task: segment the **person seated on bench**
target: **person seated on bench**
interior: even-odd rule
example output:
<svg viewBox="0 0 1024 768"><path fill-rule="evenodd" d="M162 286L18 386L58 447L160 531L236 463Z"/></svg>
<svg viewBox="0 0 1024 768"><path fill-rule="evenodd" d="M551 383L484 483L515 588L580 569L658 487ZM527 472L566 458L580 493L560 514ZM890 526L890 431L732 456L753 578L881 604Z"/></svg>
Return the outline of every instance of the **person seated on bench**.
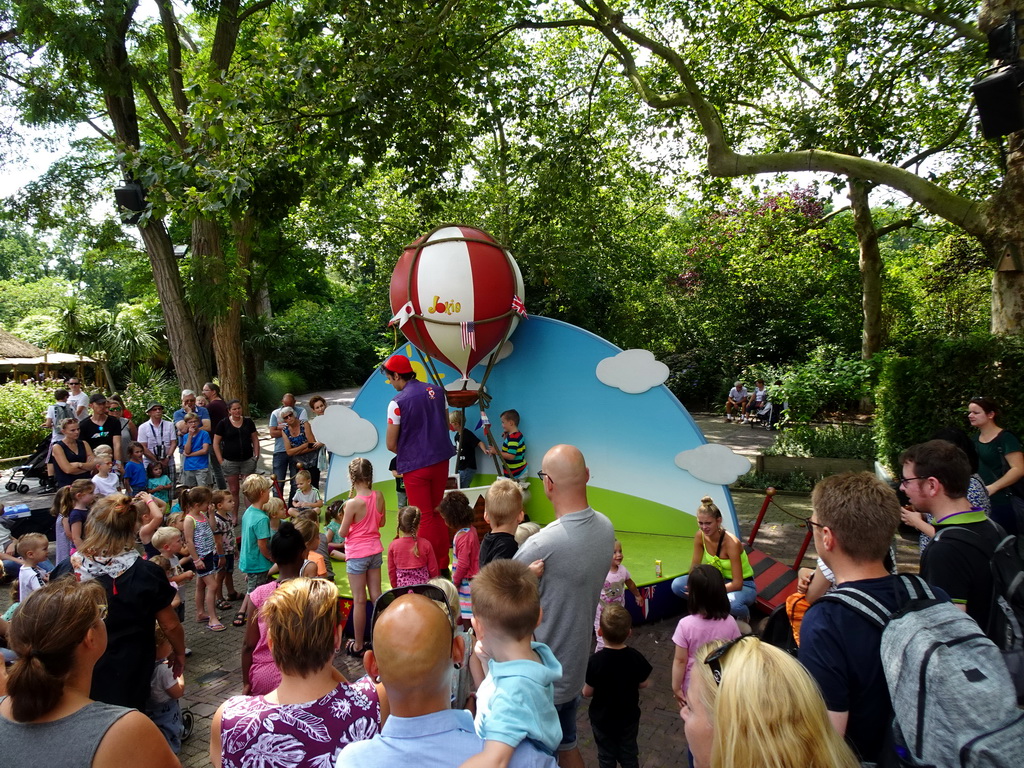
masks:
<svg viewBox="0 0 1024 768"><path fill-rule="evenodd" d="M734 387L730 390L725 407L725 421L730 423L733 419L733 411L741 418L741 422L746 422L745 407L750 394L745 387L742 381L736 381Z"/></svg>
<svg viewBox="0 0 1024 768"><path fill-rule="evenodd" d="M764 380L758 378L755 383L755 389L750 394L747 401L745 409L745 415L749 418L753 418L768 404L768 392Z"/></svg>
<svg viewBox="0 0 1024 768"><path fill-rule="evenodd" d="M721 512L709 496L705 496L696 513L700 530L695 534L693 555L690 566L690 572L701 563L713 565L721 572L725 580L731 615L740 622L749 622L750 608L757 596L753 570L740 540L724 528ZM672 580L671 589L679 597L687 600L687 588L688 576L684 575ZM741 626L742 630L750 629Z"/></svg>

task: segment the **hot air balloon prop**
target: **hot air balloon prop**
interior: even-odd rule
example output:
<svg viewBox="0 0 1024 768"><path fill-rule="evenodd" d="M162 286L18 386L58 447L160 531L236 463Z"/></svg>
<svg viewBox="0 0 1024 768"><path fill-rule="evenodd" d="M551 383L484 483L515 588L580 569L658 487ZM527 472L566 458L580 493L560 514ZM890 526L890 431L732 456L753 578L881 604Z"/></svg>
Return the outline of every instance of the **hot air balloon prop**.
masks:
<svg viewBox="0 0 1024 768"><path fill-rule="evenodd" d="M467 389L468 372L485 360L488 366L480 386L480 393L501 346L513 333L521 316L526 317L522 276L516 261L499 242L485 231L467 226L444 224L419 238L405 248L394 270L390 285L390 300L393 313L392 324L397 323L410 342L426 356L427 369L438 383L439 378L430 361L431 357L441 360L459 372L464 382L462 389L446 390L450 406L463 408L476 402L479 391Z"/></svg>

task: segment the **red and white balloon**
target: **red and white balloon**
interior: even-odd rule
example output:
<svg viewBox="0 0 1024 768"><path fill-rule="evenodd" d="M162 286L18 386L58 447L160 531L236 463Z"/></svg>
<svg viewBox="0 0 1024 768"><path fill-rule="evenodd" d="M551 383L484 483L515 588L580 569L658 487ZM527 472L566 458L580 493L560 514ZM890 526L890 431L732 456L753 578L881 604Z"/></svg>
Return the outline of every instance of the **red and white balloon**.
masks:
<svg viewBox="0 0 1024 768"><path fill-rule="evenodd" d="M511 310L514 297L524 298L521 272L513 257L489 234L479 229L464 226L444 225L421 237L406 247L393 272L390 287L390 300L393 313L399 313L410 301L414 316L400 326L410 342L424 352L445 362L467 379L470 370L490 355L502 341L514 331L520 317ZM466 343L466 334L471 329L475 335L475 345Z"/></svg>

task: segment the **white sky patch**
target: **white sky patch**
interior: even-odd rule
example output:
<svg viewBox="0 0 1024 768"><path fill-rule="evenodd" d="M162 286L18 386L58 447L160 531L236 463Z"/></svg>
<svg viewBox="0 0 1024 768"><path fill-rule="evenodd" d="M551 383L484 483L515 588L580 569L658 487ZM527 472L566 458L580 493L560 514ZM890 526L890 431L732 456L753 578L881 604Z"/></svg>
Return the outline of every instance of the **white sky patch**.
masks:
<svg viewBox="0 0 1024 768"><path fill-rule="evenodd" d="M669 374L668 366L657 360L651 351L640 349L630 349L621 352L614 356L601 360L596 367L596 376L603 383L611 387L619 389L628 394L639 394L664 383Z"/></svg>
<svg viewBox="0 0 1024 768"><path fill-rule="evenodd" d="M732 451L729 447L718 444L706 444L677 454L674 463L697 479L716 485L729 485L752 468L748 459Z"/></svg>
<svg viewBox="0 0 1024 768"><path fill-rule="evenodd" d="M350 407L341 405L330 405L324 413L313 421L314 432L317 439L325 444L328 450L341 456L368 453L376 447L379 437L376 427L368 420L364 419Z"/></svg>

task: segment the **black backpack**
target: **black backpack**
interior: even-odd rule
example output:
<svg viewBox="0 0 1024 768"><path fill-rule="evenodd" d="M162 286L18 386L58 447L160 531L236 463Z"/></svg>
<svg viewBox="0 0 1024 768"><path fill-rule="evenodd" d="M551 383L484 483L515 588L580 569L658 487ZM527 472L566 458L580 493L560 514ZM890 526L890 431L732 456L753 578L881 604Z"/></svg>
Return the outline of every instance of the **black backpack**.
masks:
<svg viewBox="0 0 1024 768"><path fill-rule="evenodd" d="M983 538L974 532L957 526L939 530L936 536L959 541L974 547L985 554L990 560L990 566L993 579L993 589L988 626L982 629L1000 650L1014 683L1018 701L1024 702L1024 550L1024 543L1019 536L1007 535L992 549Z"/></svg>

